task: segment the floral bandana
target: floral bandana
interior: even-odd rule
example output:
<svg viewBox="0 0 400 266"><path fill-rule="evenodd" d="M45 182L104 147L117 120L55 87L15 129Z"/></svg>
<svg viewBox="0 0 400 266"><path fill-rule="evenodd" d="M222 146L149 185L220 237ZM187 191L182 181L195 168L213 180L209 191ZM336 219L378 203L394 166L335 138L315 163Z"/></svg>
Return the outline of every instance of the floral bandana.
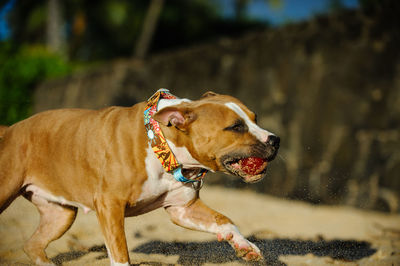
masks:
<svg viewBox="0 0 400 266"><path fill-rule="evenodd" d="M152 96L151 96L147 102L147 105L144 112L144 123L149 143L166 172L173 174L176 180L184 183L201 181L207 172L205 169L201 169L199 173L192 178L189 179L183 176L182 171L182 165L180 165L170 148L163 134L159 124L156 120L153 119L153 115L157 112L158 103L160 99L174 99L178 98L173 95L166 89L160 89Z"/></svg>

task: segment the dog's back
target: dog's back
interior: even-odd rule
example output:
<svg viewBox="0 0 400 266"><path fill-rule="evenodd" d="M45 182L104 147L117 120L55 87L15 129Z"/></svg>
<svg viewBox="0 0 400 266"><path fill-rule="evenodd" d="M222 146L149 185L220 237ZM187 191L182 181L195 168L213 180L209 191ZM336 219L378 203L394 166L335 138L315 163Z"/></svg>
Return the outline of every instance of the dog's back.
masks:
<svg viewBox="0 0 400 266"><path fill-rule="evenodd" d="M6 126L0 125L0 140L2 138L4 134L8 127Z"/></svg>

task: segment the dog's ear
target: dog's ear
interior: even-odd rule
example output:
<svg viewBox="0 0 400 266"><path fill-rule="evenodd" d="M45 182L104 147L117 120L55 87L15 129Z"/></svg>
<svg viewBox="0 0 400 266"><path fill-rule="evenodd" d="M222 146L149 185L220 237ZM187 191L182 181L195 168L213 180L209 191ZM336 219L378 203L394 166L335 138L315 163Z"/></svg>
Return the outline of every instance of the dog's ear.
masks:
<svg viewBox="0 0 400 266"><path fill-rule="evenodd" d="M174 126L183 131L185 131L190 123L191 123L196 119L196 115L191 109L187 108L183 108L171 106L162 109L153 115L153 119L166 126Z"/></svg>
<svg viewBox="0 0 400 266"><path fill-rule="evenodd" d="M203 98L215 96L219 95L218 94L214 92L210 91L209 91L205 93L200 97Z"/></svg>

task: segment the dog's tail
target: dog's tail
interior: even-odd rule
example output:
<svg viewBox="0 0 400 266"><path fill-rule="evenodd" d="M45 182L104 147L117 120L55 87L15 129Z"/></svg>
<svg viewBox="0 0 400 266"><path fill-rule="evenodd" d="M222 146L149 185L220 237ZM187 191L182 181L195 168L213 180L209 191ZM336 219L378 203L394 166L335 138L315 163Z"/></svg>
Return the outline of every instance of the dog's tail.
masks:
<svg viewBox="0 0 400 266"><path fill-rule="evenodd" d="M2 138L8 128L7 126L0 125L0 140Z"/></svg>

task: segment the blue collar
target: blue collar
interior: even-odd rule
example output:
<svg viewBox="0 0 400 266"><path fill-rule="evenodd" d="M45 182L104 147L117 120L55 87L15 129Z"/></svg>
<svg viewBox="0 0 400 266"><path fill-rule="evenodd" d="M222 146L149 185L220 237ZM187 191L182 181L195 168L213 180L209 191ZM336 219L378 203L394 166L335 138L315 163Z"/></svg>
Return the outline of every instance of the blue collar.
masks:
<svg viewBox="0 0 400 266"><path fill-rule="evenodd" d="M182 171L182 167L179 167L173 171L173 175L176 180L184 183L197 182L201 180L202 182L202 179L208 171L205 169L201 169L199 173L192 179L189 179L183 176Z"/></svg>

